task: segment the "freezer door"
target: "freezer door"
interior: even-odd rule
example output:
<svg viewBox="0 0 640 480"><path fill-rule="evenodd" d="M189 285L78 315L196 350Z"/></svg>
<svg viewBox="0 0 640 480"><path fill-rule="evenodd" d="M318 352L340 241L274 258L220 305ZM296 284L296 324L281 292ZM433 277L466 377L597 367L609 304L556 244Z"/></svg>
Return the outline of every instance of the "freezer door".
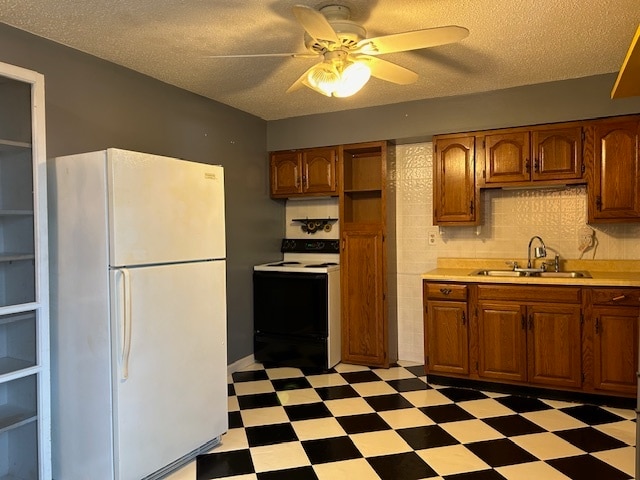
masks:
<svg viewBox="0 0 640 480"><path fill-rule="evenodd" d="M110 266L137 265L186 261L225 257L224 190L223 167L116 149L106 150L110 235Z"/></svg>
<svg viewBox="0 0 640 480"><path fill-rule="evenodd" d="M225 432L227 428L226 327L225 261L203 262L112 270L110 282L112 293L111 310L113 342L114 449L116 480L138 480L173 462Z"/></svg>

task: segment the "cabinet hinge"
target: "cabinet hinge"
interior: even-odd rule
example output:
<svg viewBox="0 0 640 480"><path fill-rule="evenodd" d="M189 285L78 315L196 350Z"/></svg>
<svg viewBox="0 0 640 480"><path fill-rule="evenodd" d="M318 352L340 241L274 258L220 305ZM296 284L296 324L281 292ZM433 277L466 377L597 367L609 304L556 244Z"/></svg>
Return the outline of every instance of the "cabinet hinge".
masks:
<svg viewBox="0 0 640 480"><path fill-rule="evenodd" d="M583 371L581 374L581 380L583 384L585 381L585 374Z"/></svg>
<svg viewBox="0 0 640 480"><path fill-rule="evenodd" d="M584 323L584 315L582 312L580 315L580 324L583 325Z"/></svg>
<svg viewBox="0 0 640 480"><path fill-rule="evenodd" d="M586 170L586 167L584 163L581 166L581 173L584 174Z"/></svg>
<svg viewBox="0 0 640 480"><path fill-rule="evenodd" d="M483 169L482 174L483 179L486 179L486 170L484 170Z"/></svg>
<svg viewBox="0 0 640 480"><path fill-rule="evenodd" d="M475 368L477 372L479 369L479 363L477 360L475 363Z"/></svg>
<svg viewBox="0 0 640 480"><path fill-rule="evenodd" d="M482 148L485 149L486 147L486 141L483 137L482 146Z"/></svg>
<svg viewBox="0 0 640 480"><path fill-rule="evenodd" d="M582 129L581 136L582 140L584 141L586 137L585 131L583 130Z"/></svg>

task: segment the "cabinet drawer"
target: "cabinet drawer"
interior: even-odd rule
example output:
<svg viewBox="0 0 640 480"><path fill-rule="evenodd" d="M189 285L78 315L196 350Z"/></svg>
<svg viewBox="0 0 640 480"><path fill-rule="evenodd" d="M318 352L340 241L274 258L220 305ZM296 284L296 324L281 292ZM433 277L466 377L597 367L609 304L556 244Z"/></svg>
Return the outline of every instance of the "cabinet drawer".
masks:
<svg viewBox="0 0 640 480"><path fill-rule="evenodd" d="M581 287L575 287L553 286L554 287L531 286L496 285L478 285L478 299L505 300L512 301L535 302L544 302L577 303L581 303Z"/></svg>
<svg viewBox="0 0 640 480"><path fill-rule="evenodd" d="M425 283L424 288L424 296L429 299L450 300L467 300L467 286L458 284L432 283Z"/></svg>
<svg viewBox="0 0 640 480"><path fill-rule="evenodd" d="M592 304L607 305L613 305L636 306L640 306L640 289L636 288L595 288L591 290L592 300Z"/></svg>

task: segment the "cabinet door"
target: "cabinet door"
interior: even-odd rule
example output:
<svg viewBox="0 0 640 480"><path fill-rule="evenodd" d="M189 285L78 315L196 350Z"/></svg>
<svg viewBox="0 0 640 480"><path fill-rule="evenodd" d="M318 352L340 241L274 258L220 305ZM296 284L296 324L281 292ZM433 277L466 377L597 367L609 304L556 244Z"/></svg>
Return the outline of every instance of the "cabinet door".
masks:
<svg viewBox="0 0 640 480"><path fill-rule="evenodd" d="M485 183L489 184L494 183L500 183L530 181L531 173L530 156L530 140L528 131L517 131L517 132L489 134L484 137L485 161Z"/></svg>
<svg viewBox="0 0 640 480"><path fill-rule="evenodd" d="M527 320L528 382L536 384L541 384L551 386L580 388L582 383L580 305L536 305L527 307Z"/></svg>
<svg viewBox="0 0 640 480"><path fill-rule="evenodd" d="M434 224L439 225L466 224L474 224L479 216L476 211L475 184L475 138L471 136L456 138L446 138L436 139L435 148L434 177Z"/></svg>
<svg viewBox="0 0 640 480"><path fill-rule="evenodd" d="M427 373L453 373L467 375L469 371L468 326L467 302L452 301L428 301L425 320L425 341L426 365Z"/></svg>
<svg viewBox="0 0 640 480"><path fill-rule="evenodd" d="M286 197L289 195L302 193L301 164L301 154L298 152L275 152L271 154L270 163L270 174L271 196L276 197Z"/></svg>
<svg viewBox="0 0 640 480"><path fill-rule="evenodd" d="M533 130L531 134L532 140L533 163L532 180L536 181L570 179L578 179L582 177L582 128L578 126L567 128Z"/></svg>
<svg viewBox="0 0 640 480"><path fill-rule="evenodd" d="M382 232L379 228L362 231L344 231L342 236L341 277L342 326L342 362L373 366L388 367L389 363L387 344L388 330L384 298L386 277L383 262L383 243Z"/></svg>
<svg viewBox="0 0 640 480"><path fill-rule="evenodd" d="M586 151L588 152L592 178L589 184L588 201L588 212L589 222L608 221L640 221L640 120L611 120L592 123L587 130L588 131Z"/></svg>
<svg viewBox="0 0 640 480"><path fill-rule="evenodd" d="M502 302L478 302L478 333L479 341L478 376L485 378L522 382L527 380L526 360L526 314L525 307L516 303Z"/></svg>
<svg viewBox="0 0 640 480"><path fill-rule="evenodd" d="M319 148L303 151L302 156L303 184L303 192L308 193L329 194L333 193L337 194L336 167L336 148Z"/></svg>
<svg viewBox="0 0 640 480"><path fill-rule="evenodd" d="M631 307L609 307L595 306L593 310L594 366L594 389L632 394L636 393L638 357L638 309Z"/></svg>

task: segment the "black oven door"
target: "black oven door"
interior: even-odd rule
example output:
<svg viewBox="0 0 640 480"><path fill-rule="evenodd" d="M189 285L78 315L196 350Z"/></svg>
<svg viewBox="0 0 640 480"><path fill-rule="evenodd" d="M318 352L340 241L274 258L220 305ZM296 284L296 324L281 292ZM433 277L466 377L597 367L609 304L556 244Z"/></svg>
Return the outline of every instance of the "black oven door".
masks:
<svg viewBox="0 0 640 480"><path fill-rule="evenodd" d="M257 333L291 336L305 337L326 338L328 331L328 279L327 274L282 272L266 272L256 271L254 275L254 328Z"/></svg>
<svg viewBox="0 0 640 480"><path fill-rule="evenodd" d="M254 272L254 359L266 365L272 365L319 369L328 369L328 274L281 272L259 272Z"/></svg>

